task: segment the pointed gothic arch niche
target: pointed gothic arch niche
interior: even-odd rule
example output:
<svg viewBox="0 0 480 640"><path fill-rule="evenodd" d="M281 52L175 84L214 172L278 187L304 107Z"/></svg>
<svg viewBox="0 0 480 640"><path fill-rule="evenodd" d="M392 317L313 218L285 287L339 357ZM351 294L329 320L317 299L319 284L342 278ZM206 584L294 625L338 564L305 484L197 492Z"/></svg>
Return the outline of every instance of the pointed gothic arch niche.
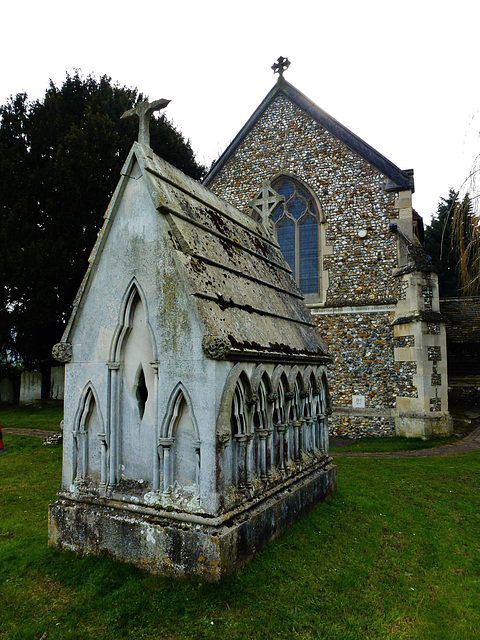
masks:
<svg viewBox="0 0 480 640"><path fill-rule="evenodd" d="M133 279L124 296L120 310L119 320L112 344L111 360L119 364L119 372L115 403L116 409L114 423L116 430L115 438L118 448L117 464L124 478L143 478L148 481L153 481L154 456L156 452L155 436L154 371L151 363L156 360L156 346L149 323L145 297L137 281ZM145 450L150 451L152 460L146 464ZM145 452L138 456L140 448Z"/></svg>
<svg viewBox="0 0 480 640"><path fill-rule="evenodd" d="M323 257L326 248L325 235L325 217L320 203L314 192L308 185L298 178L286 173L282 173L271 180L271 186L279 194L286 199L273 210L271 218L280 247L284 256L292 271L293 276L298 286L304 294L307 303L324 302L328 285L328 274L323 271Z"/></svg>
<svg viewBox="0 0 480 640"><path fill-rule="evenodd" d="M253 399L253 391L246 364L239 362L233 366L227 377L222 395L217 421L216 433L217 437L217 449L221 463L221 469L223 485L234 503L236 498L227 488L237 486L243 488L249 483L249 451L251 439L251 410Z"/></svg>
<svg viewBox="0 0 480 640"><path fill-rule="evenodd" d="M293 421L299 421L303 416L303 395L305 387L302 373L296 364L291 370L288 377L289 386L292 394L291 401L289 405L289 419Z"/></svg>
<svg viewBox="0 0 480 640"><path fill-rule="evenodd" d="M244 371L241 371L234 387L231 405L230 425L231 431L231 445L227 448L224 460L225 480L227 486L233 484L240 487L248 486L249 482L249 449L250 435L249 416L250 412L249 401L251 397L251 389L248 377Z"/></svg>
<svg viewBox="0 0 480 640"><path fill-rule="evenodd" d="M319 391L319 403L320 413L327 415L331 413L331 400L329 386L327 376L325 371L322 367L317 371L316 378L317 384Z"/></svg>
<svg viewBox="0 0 480 640"><path fill-rule="evenodd" d="M304 381L301 372L295 365L290 372L289 379L290 387L292 391L292 398L290 404L289 420L291 427L289 430L289 437L288 444L290 457L297 463L300 462L304 441L303 433L305 421L303 415L304 398L305 390Z"/></svg>
<svg viewBox="0 0 480 640"><path fill-rule="evenodd" d="M170 397L164 422L162 428L162 436L159 440L163 445L164 492L168 492L176 484L181 487L194 489L198 494L200 479L200 441L198 427L189 395L182 383L178 383ZM166 455L166 448L170 449Z"/></svg>
<svg viewBox="0 0 480 640"><path fill-rule="evenodd" d="M256 368L251 377L251 382L255 400L253 407L251 419L252 425L251 431L253 436L252 447L252 472L257 476L265 480L271 476L272 459L273 409L273 402L274 400L271 380L263 364L259 364Z"/></svg>
<svg viewBox="0 0 480 640"><path fill-rule="evenodd" d="M273 465L282 471L286 470L288 459L288 431L289 427L288 414L288 404L289 384L285 369L282 365L277 365L271 377L274 400L272 418L273 433L272 442L272 461Z"/></svg>
<svg viewBox="0 0 480 640"><path fill-rule="evenodd" d="M304 413L305 425L304 431L305 437L305 449L309 454L313 454L318 448L318 437L317 420L318 392L314 372L312 367L308 367L304 374L306 382L305 387L305 399L303 413Z"/></svg>
<svg viewBox="0 0 480 640"><path fill-rule="evenodd" d="M274 403L272 420L274 426L278 424L285 424L287 420L287 394L289 390L288 378L285 370L282 365L277 365L271 377L272 390L275 395L275 401Z"/></svg>
<svg viewBox="0 0 480 640"><path fill-rule="evenodd" d="M316 379L318 391L318 405L317 403L318 412L317 416L319 435L319 448L324 455L328 455L329 445L328 422L328 416L331 412L331 403L327 376L324 368L318 368L316 375Z"/></svg>
<svg viewBox="0 0 480 640"><path fill-rule="evenodd" d="M87 481L96 484L105 483L106 478L105 453L106 444L103 420L98 404L97 395L93 386L90 381L85 388L80 399L79 406L74 419L74 434L75 446L73 472L75 482Z"/></svg>

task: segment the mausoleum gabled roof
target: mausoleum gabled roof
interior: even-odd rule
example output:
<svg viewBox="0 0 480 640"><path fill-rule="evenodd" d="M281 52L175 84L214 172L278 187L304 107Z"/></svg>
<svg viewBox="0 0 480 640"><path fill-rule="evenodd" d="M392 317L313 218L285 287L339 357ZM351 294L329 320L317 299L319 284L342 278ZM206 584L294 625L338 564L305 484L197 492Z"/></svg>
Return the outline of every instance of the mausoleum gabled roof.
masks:
<svg viewBox="0 0 480 640"><path fill-rule="evenodd" d="M152 202L152 215L162 215L169 227L171 244L179 269L179 277L185 280L204 327L204 350L209 357L233 360L269 359L282 360L313 360L319 362L329 360L326 346L321 339L277 243L259 223L248 217L198 183L154 154L149 147L135 143L122 171L122 177L105 216L105 222L90 258L90 266L77 296L71 318L62 341L67 342L76 311L89 287L89 282L96 265L101 258L102 247L108 240L109 227L114 219L125 181L137 162Z"/></svg>
<svg viewBox="0 0 480 640"><path fill-rule="evenodd" d="M281 76L280 76L276 84L268 94L211 169L202 183L208 186L217 174L224 166L253 128L267 108L276 100L279 95L284 95L300 108L306 112L322 126L338 139L376 168L388 178L386 186L388 191L414 190L413 170L402 170L318 106Z"/></svg>

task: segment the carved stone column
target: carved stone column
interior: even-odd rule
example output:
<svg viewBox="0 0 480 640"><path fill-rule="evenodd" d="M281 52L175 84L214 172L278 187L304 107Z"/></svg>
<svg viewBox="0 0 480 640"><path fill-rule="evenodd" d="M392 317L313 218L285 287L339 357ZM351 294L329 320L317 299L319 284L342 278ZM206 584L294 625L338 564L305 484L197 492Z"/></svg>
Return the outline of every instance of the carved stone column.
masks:
<svg viewBox="0 0 480 640"><path fill-rule="evenodd" d="M87 446L88 440L88 434L83 428L79 433L80 454L81 468L80 479L84 480L87 474L88 462L88 451Z"/></svg>
<svg viewBox="0 0 480 640"><path fill-rule="evenodd" d="M79 430L72 430L73 440L72 463L72 481L76 484L81 480L80 473L80 466L79 454L80 450L79 435Z"/></svg>
<svg viewBox="0 0 480 640"><path fill-rule="evenodd" d="M323 415L322 418L321 423L322 441L323 445L323 449L325 456L329 456L329 441L328 424L328 420L326 415Z"/></svg>
<svg viewBox="0 0 480 640"><path fill-rule="evenodd" d="M96 435L98 435L100 442L100 486L105 487L107 483L107 442L105 433L100 433Z"/></svg>
<svg viewBox="0 0 480 640"><path fill-rule="evenodd" d="M313 450L312 443L312 427L313 421L310 417L302 419L303 425L302 429L303 433L303 449L306 454L308 454Z"/></svg>
<svg viewBox="0 0 480 640"><path fill-rule="evenodd" d="M319 448L322 455L327 455L327 450L326 452L327 444L327 440L325 430L325 414L317 414L317 420L319 432Z"/></svg>
<svg viewBox="0 0 480 640"><path fill-rule="evenodd" d="M273 427L269 427L271 428L266 429L267 434L266 445L266 474L268 479L272 479L272 465L273 467L272 458L272 441Z"/></svg>
<svg viewBox="0 0 480 640"><path fill-rule="evenodd" d="M164 495L167 496L171 494L172 474L171 448L175 441L175 438L158 438L158 449L161 462L161 468L163 472L163 485L162 490Z"/></svg>
<svg viewBox="0 0 480 640"><path fill-rule="evenodd" d="M200 450L200 446L201 442L199 440L194 443L195 452L196 456L196 483L198 490L200 487L200 467L201 463Z"/></svg>
<svg viewBox="0 0 480 640"><path fill-rule="evenodd" d="M158 402L159 370L158 372L159 364L158 360L150 363L152 367L154 374L154 432L157 438L159 430L158 407ZM160 463L158 447L157 447L154 453L153 464L152 484L154 490L158 490L160 485Z"/></svg>
<svg viewBox="0 0 480 640"><path fill-rule="evenodd" d="M285 465L286 447L286 438L287 424L276 424L275 427L279 435L279 470L284 471L286 467Z"/></svg>
<svg viewBox="0 0 480 640"><path fill-rule="evenodd" d="M294 432L294 448L293 455L295 463L299 464L301 457L301 429L303 421L299 420L295 420L292 424Z"/></svg>
<svg viewBox="0 0 480 640"><path fill-rule="evenodd" d="M247 486L247 478L248 474L247 469L247 434L238 434L234 436L234 438L236 445L236 450L238 487L243 487Z"/></svg>
<svg viewBox="0 0 480 640"><path fill-rule="evenodd" d="M252 446L253 434L246 434L246 440L247 438L246 447L246 487L251 489L252 485L252 479L251 481L252 473Z"/></svg>
<svg viewBox="0 0 480 640"><path fill-rule="evenodd" d="M119 422L121 419L119 404L118 379L120 364L119 362L108 362L109 378L109 382L110 394L108 412L109 454L109 484L117 484L118 478L119 436Z"/></svg>
<svg viewBox="0 0 480 640"><path fill-rule="evenodd" d="M286 424L285 441L285 456L286 462L285 466L287 470L291 467L294 460L294 436L293 421L289 420Z"/></svg>
<svg viewBox="0 0 480 640"><path fill-rule="evenodd" d="M315 414L314 419L313 427L314 441L314 450L318 453L322 452L321 437L320 418L320 414Z"/></svg>
<svg viewBox="0 0 480 640"><path fill-rule="evenodd" d="M262 480L266 480L267 476L267 456L266 447L268 432L264 429L258 429L257 434L259 439L260 459L260 476Z"/></svg>

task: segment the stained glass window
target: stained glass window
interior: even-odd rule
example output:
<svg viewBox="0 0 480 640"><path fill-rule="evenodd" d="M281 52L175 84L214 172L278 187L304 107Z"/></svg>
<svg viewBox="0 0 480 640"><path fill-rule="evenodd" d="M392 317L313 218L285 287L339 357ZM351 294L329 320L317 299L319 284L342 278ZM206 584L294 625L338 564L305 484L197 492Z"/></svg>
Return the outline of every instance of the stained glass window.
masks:
<svg viewBox="0 0 480 640"><path fill-rule="evenodd" d="M312 195L291 177L281 176L272 183L272 188L285 198L285 202L281 203L273 213L272 218L277 234L277 238L285 258L292 270L293 276L303 293L319 293L319 215Z"/></svg>

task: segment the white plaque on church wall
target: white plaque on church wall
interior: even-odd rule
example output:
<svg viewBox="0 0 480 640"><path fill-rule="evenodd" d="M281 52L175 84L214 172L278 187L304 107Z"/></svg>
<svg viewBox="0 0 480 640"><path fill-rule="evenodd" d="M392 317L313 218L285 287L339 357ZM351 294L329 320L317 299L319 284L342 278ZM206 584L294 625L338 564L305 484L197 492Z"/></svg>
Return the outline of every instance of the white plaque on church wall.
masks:
<svg viewBox="0 0 480 640"><path fill-rule="evenodd" d="M355 408L365 408L365 396L359 395L353 395L352 398L352 407Z"/></svg>

